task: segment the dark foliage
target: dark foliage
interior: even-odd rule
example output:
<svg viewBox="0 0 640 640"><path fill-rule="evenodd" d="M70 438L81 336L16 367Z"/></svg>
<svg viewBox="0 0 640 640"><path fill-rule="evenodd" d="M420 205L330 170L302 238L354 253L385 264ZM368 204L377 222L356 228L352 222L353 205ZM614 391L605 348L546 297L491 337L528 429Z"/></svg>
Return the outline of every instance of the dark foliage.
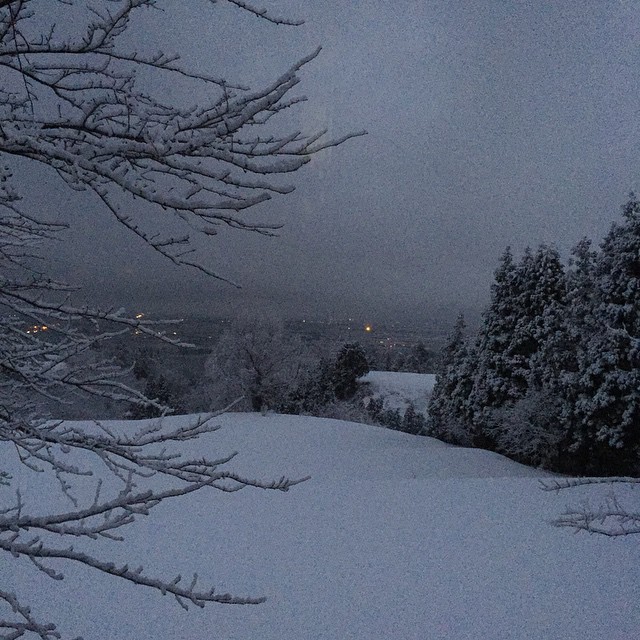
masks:
<svg viewBox="0 0 640 640"><path fill-rule="evenodd" d="M362 346L358 343L348 343L343 346L338 354L336 361L333 367L332 376L335 396L339 400L345 400L353 397L357 389L357 379L369 372L369 366L365 352Z"/></svg>
<svg viewBox="0 0 640 640"><path fill-rule="evenodd" d="M505 252L495 277L490 304L477 337L465 338L460 323L446 347L429 409L428 433L449 441L491 448L521 461L564 472L597 475L640 475L640 203L633 194L623 209L623 222L614 224L597 251L592 251L588 241L582 240L574 251L574 260L566 272L556 250L542 244L535 253L527 249L519 262L515 262L510 251Z"/></svg>

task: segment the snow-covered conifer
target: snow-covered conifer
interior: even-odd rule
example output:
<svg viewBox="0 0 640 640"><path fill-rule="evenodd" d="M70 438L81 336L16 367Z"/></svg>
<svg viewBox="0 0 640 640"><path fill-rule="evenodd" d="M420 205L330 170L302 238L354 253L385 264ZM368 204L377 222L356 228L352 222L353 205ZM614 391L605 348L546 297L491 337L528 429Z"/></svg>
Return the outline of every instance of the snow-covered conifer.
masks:
<svg viewBox="0 0 640 640"><path fill-rule="evenodd" d="M353 397L357 389L357 379L369 372L369 365L367 360L366 353L362 346L357 343L348 343L342 346L337 356L333 369L333 376L335 396L339 400L344 400Z"/></svg>
<svg viewBox="0 0 640 640"><path fill-rule="evenodd" d="M475 353L468 343L465 333L466 326L463 315L460 313L447 343L443 349L439 371L436 376L436 382L428 406L428 417L426 430L428 434L451 443L468 445L472 444L473 435L471 421L472 417L469 406L469 398L473 385L476 368Z"/></svg>
<svg viewBox="0 0 640 640"><path fill-rule="evenodd" d="M417 412L413 403L409 403L404 413L402 420L401 431L415 435L419 435L423 433L426 425L426 421L424 417L421 413Z"/></svg>
<svg viewBox="0 0 640 640"><path fill-rule="evenodd" d="M590 329L583 338L579 352L575 409L575 429L573 447L580 452L583 463L590 472L619 474L637 473L640 468L640 203L633 195L623 208L623 222L614 224L602 243L594 264L593 296Z"/></svg>
<svg viewBox="0 0 640 640"><path fill-rule="evenodd" d="M435 354L428 349L423 342L419 342L413 346L404 364L404 370L417 373L430 373L432 372L435 359Z"/></svg>
<svg viewBox="0 0 640 640"><path fill-rule="evenodd" d="M516 281L517 271L510 248L507 248L495 273L495 280L492 286L490 304L483 316L483 324L476 342L476 367L473 379L473 386L469 397L470 415L473 426L473 442L483 447L490 444L486 430L487 414L493 409L501 407L521 396L521 391L515 387L514 364L507 353L512 342L518 319Z"/></svg>
<svg viewBox="0 0 640 640"><path fill-rule="evenodd" d="M478 367L471 396L474 428L478 442L501 448L499 442L514 442L514 438L500 431L511 427L512 421L502 419L496 420L497 412L513 407L525 397L542 397L545 386L563 364L555 361L561 355L554 349L564 343L562 327L566 304L566 283L564 269L558 253L554 248L542 244L535 253L527 248L518 264L514 264L508 249L497 271L490 305L485 314L477 345L478 355ZM510 443L509 452L514 449Z"/></svg>
<svg viewBox="0 0 640 640"><path fill-rule="evenodd" d="M560 412L559 420L564 427L564 435L560 447L562 452L558 459L556 467L560 470L568 472L585 472L589 468L586 463L587 439L582 424L582 417L576 413L577 402L581 393L580 382L581 374L580 369L588 365L588 345L594 332L599 331L594 320L595 290L594 288L596 252L591 248L592 242L584 237L574 247L566 276L567 282L566 309L558 324L559 328L557 333L549 342L542 356L550 365L545 370L547 375L543 381L546 389L556 398Z"/></svg>
<svg viewBox="0 0 640 640"><path fill-rule="evenodd" d="M492 415L490 428L498 450L531 464L546 466L556 465L560 444L567 429L566 420L559 395L560 381L573 355L573 348L567 337L566 325L567 315L566 290L567 286L564 269L557 249L542 244L534 254L526 254L518 270L518 284L514 288L517 320L506 355L511 364L513 397Z"/></svg>

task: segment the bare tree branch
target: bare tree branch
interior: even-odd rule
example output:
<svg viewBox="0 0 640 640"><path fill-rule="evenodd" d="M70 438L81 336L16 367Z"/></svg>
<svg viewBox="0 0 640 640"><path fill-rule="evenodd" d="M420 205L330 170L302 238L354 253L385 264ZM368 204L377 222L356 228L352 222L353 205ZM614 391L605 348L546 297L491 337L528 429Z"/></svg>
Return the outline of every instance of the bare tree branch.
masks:
<svg viewBox="0 0 640 640"><path fill-rule="evenodd" d="M189 232L214 235L218 224L270 235L280 225L251 222L244 213L251 207L268 200L275 194L290 193L294 186L279 184L272 179L298 170L317 153L365 132L355 132L331 140L324 131L308 135L299 132L262 136L253 130L281 111L306 100L303 96L289 98L289 94L300 81L299 72L319 54L319 48L295 64L272 83L256 91L229 85L222 79L190 72L181 66L178 57L159 52L151 57L118 49L119 38L126 30L132 12L155 5L151 0L125 0L115 3L116 11L102 10L86 27L84 35L73 40L58 40L51 34L34 39L11 37L9 31L0 44L0 75L21 77L26 83L25 97L0 90L0 98L4 97L0 153L27 158L54 168L72 187L92 190L117 220L170 260L219 277L212 269L184 256L182 248L190 240ZM137 89L135 71L140 65L219 87L219 92L207 103L187 108L159 100ZM162 237L145 226L143 215L131 207L131 197L165 213L188 229L183 236ZM26 3L9 4L10 13L4 20L13 26L23 17ZM245 2L231 3L267 19L268 13ZM46 110L33 108L34 101L50 105ZM288 23L270 16L271 22Z"/></svg>
<svg viewBox="0 0 640 640"><path fill-rule="evenodd" d="M568 507L564 513L552 523L557 526L570 528L576 531L584 531L612 537L617 537L635 534L640 534L640 510L631 508L621 503L619 497L612 491L601 504L594 506L588 502L572 507ZM558 479L541 481L541 488L546 491L560 491L581 487L606 484L636 487L640 482L640 478L628 477L606 477L604 478L580 478Z"/></svg>
<svg viewBox="0 0 640 640"><path fill-rule="evenodd" d="M99 310L72 304L73 288L50 277L37 261L42 244L58 242L66 227L23 210L19 179L10 167L15 159L29 160L54 171L72 189L91 193L99 207L163 257L225 281L225 277L193 254L193 236L214 236L221 226L273 236L280 226L278 222L258 222L250 217L250 209L295 188L283 179L305 165L315 154L365 133L361 131L332 138L325 132L279 131L274 125L279 114L304 102L306 97L293 94L304 68L320 54L320 49L309 54L265 86L255 89L227 82L223 77L186 68L177 54L129 50L124 37L135 14L162 4L155 0L115 0L97 3L60 0L55 5L68 18L57 25L46 0L0 0L0 448L15 458L25 473L46 474L69 507L33 514L28 495L10 494L12 478L6 468L0 468L0 549L7 560L26 560L54 581L64 576L49 560L60 559L172 595L182 607L209 603L256 604L263 598L234 596L198 586L198 576L188 581L151 576L140 567L119 566L66 543L71 539L123 541L122 530L167 500L203 490L233 492L248 487L284 491L307 478L264 480L244 477L227 468L235 455L184 457L179 444L217 431L216 414L194 417L186 422L148 421L132 434L102 422L82 426L46 419L41 406L44 401L67 402L71 392L152 406L164 417L172 408L126 384L123 370L109 359L97 360L92 353L99 345L134 331L177 346L187 346L165 331L165 325L112 309ZM33 636L47 640L63 637L55 625L37 620L8 584L0 592L0 636L10 639ZM160 91L150 95L137 79L141 68L156 76L158 86L170 79L184 83L198 96L193 107L171 100ZM243 11L275 25L300 25L245 0L226 0ZM160 225L149 220L152 211L179 230L163 233ZM86 488L94 494L93 500L86 500Z"/></svg>

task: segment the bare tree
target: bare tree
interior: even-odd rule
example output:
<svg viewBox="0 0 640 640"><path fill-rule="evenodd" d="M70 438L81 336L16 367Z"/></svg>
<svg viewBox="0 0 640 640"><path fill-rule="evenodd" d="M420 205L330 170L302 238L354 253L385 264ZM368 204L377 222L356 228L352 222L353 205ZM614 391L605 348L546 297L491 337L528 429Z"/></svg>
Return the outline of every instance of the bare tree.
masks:
<svg viewBox="0 0 640 640"><path fill-rule="evenodd" d="M243 397L240 409L258 411L272 409L284 400L286 396L300 381L302 373L317 364L316 360L297 334L286 332L282 323L256 318L252 320L242 320L222 334L205 365L206 383L215 402L228 402L234 398Z"/></svg>
<svg viewBox="0 0 640 640"><path fill-rule="evenodd" d="M584 531L612 537L640 534L640 511L625 504L615 492L611 491L599 505L594 505L587 500L576 506L568 507L562 515L554 521L555 526L572 528L576 531ZM640 478L622 477L607 477L605 478L576 478L547 481L542 481L542 488L547 491L560 491L581 487L607 484L614 485L622 485L635 490L640 482Z"/></svg>
<svg viewBox="0 0 640 640"><path fill-rule="evenodd" d="M184 423L153 422L127 434L100 422L88 428L44 419L37 399L68 400L70 392L154 405L162 413L170 409L123 383L120 370L109 361L87 364L86 355L99 343L134 330L174 343L160 326L118 311L84 308L71 303L70 288L36 267L39 247L64 233L64 227L21 209L19 170L27 159L55 172L72 189L89 192L107 213L171 262L192 267L221 280L225 277L193 256L191 235L214 236L219 225L271 235L277 226L253 223L244 215L248 208L294 189L277 178L300 169L315 152L337 145L356 134L328 140L325 132L275 134L271 118L305 99L290 94L299 81L299 72L318 52L299 61L273 82L257 91L227 83L222 77L189 71L176 56L160 51L151 55L127 49L123 37L136 13L161 5L153 0L116 0L94 3L59 0L54 6L67 16L57 25L52 2L41 0L0 0L0 350L0 546L6 560L29 561L51 579L63 577L48 561L62 559L173 595L182 607L213 602L255 604L260 598L236 597L198 586L196 577L187 582L148 575L142 567L117 566L70 545L68 540L121 539L120 530L164 501L208 487L228 492L251 486L285 491L301 480L258 481L236 475L225 467L233 456L191 459L180 454L180 443L216 430L215 413ZM4 584L0 590L0 629L5 639L33 635L45 639L62 637L53 623L37 621L20 595ZM48 473L69 504L50 513L31 513L28 496L9 491L16 463L19 470ZM209 101L192 108L174 104L141 88L135 73L141 69L182 79L208 91ZM242 10L279 25L294 24L242 0L227 0ZM150 224L147 213L154 210L182 229L177 235ZM59 25L80 25L85 25L69 36ZM107 471L107 479L96 476L97 464ZM92 498L86 499L87 483L92 487Z"/></svg>

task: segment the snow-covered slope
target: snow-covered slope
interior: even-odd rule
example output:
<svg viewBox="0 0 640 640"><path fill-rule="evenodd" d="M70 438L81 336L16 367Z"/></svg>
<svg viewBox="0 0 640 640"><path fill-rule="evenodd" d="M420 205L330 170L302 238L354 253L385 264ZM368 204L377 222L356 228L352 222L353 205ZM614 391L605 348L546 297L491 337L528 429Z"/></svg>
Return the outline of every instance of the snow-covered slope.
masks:
<svg viewBox="0 0 640 640"><path fill-rule="evenodd" d="M435 374L427 374L381 371L371 371L360 379L360 382L365 384L370 388L372 398L383 398L385 409L398 409L403 413L407 406L411 403L418 412L425 413L429 398L435 384Z"/></svg>
<svg viewBox="0 0 640 640"><path fill-rule="evenodd" d="M567 533L547 523L562 511L566 501L580 496L558 496L539 490L540 473L492 453L449 446L434 440L379 428L325 419L233 413L220 419L222 430L188 445L201 454L240 452L232 467L253 477L313 476L286 494L249 489L231 495L206 490L165 504L130 528L126 543L101 542L99 553L116 560L142 561L146 568L172 576L197 571L202 581L239 595L266 595L265 605L237 607L218 605L184 612L171 598L78 568L71 569L63 582L51 581L25 561L2 556L0 563L2 589L15 590L32 603L35 616L57 621L67 637L82 634L86 639L231 640L469 640L634 640L640 627L640 546L637 538L608 539ZM43 505L52 488L38 483L42 474L21 472L15 480L27 500L34 496Z"/></svg>

